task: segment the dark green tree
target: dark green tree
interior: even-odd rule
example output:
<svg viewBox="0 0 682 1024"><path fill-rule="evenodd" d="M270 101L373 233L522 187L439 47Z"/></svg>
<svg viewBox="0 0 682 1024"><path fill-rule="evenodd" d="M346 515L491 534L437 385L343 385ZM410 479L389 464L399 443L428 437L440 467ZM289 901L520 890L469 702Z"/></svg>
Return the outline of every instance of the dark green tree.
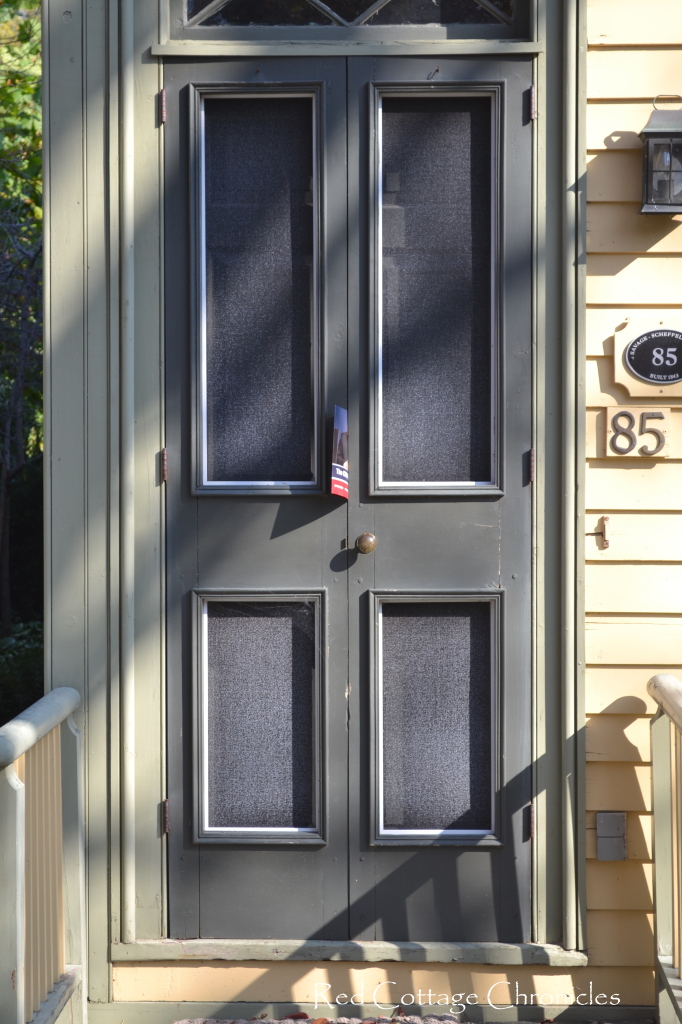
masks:
<svg viewBox="0 0 682 1024"><path fill-rule="evenodd" d="M42 611L42 404L42 215L40 6L18 0L2 0L0 7L0 722L20 710L42 693L41 623ZM12 523L18 528L30 524L32 532L25 531L18 551Z"/></svg>

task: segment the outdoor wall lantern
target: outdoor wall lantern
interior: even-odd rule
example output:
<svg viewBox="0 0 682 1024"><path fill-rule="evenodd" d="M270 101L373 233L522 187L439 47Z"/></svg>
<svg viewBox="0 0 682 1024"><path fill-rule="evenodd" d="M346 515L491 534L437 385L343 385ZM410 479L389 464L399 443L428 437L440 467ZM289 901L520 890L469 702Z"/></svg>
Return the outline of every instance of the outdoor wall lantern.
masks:
<svg viewBox="0 0 682 1024"><path fill-rule="evenodd" d="M656 100L682 99L680 96L656 96L654 107L648 122L639 135L643 142L643 203L640 213L669 214L682 213L682 110L663 110L656 107Z"/></svg>

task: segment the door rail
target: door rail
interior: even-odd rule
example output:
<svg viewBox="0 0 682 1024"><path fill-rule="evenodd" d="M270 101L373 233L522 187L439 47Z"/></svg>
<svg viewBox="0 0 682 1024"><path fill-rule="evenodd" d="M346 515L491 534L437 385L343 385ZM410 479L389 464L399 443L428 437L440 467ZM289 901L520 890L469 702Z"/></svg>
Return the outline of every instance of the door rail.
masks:
<svg viewBox="0 0 682 1024"><path fill-rule="evenodd" d="M67 933L70 955L76 952L84 963L82 937L84 880L81 787L81 735L72 718L80 703L80 693L69 686L54 689L0 729L0 1020L9 1024L55 1020L74 993L82 976L81 967L67 967ZM77 804L76 827L71 829L71 814L67 819L67 829L63 829L62 792L69 795L65 803L69 810ZM66 722L73 741L62 755L61 725ZM74 872L77 892L72 895Z"/></svg>
<svg viewBox="0 0 682 1024"><path fill-rule="evenodd" d="M682 1022L682 987L680 983L682 963L682 681L673 675L661 673L654 676L647 682L647 692L659 707L658 713L652 722L653 812L655 875L655 907L657 962L661 994L666 995L678 1019Z"/></svg>

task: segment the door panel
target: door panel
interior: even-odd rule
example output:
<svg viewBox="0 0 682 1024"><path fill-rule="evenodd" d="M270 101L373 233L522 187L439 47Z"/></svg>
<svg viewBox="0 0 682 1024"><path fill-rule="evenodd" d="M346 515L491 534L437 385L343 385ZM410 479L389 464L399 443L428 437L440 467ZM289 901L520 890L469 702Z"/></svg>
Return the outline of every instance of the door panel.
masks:
<svg viewBox="0 0 682 1024"><path fill-rule="evenodd" d="M177 824L169 838L170 934L191 937L271 937L283 934L347 937L347 733L328 724L346 720L347 612L345 577L329 564L347 536L346 503L328 498L323 491L321 445L313 459L302 451L303 419L312 440L325 436L328 413L346 402L346 261L338 240L346 236L345 63L326 60L235 61L188 67L175 62L166 67L166 97L178 115L167 122L167 434L170 457L183 469L168 484L169 791ZM228 605L307 601L317 600L315 746L307 760L317 785L320 845L305 835L254 835L240 843L234 833L237 805L256 801L266 779L243 770L261 746L276 777L269 782L271 802L286 776L286 737L270 701L288 699L291 712L307 689L299 674L312 670L303 657L288 694L281 663L265 700L260 722L224 736L224 744L238 747L219 761L232 779L244 772L238 790L222 802L220 823L231 835L205 834L198 808L203 760L220 742L201 747L203 719L192 712L198 692L215 684L201 651L197 602ZM223 650L219 687L239 686L234 674L250 664L253 675L239 698L245 713L255 713L259 669L252 634L252 653ZM241 132L243 160L254 165L237 174L227 154ZM204 150L206 108L213 105L213 136ZM206 457L208 439L223 453L220 467ZM215 183L208 196L203 187L202 148L206 177ZM215 709L224 729L230 726L224 705ZM263 679L271 651L265 650L259 671ZM289 740L292 753L302 738L293 732ZM274 132L280 110L284 138ZM291 460L291 474L273 472ZM321 309L329 326L321 331ZM318 404L311 414L310 393Z"/></svg>
<svg viewBox="0 0 682 1024"><path fill-rule="evenodd" d="M349 213L350 252L374 254L372 268L351 261L349 339L349 398L352 414L350 465L360 467L349 505L349 538L371 530L378 540L374 553L350 558L350 589L360 604L360 615L350 614L351 703L350 792L358 794L359 814L349 822L351 935L364 939L529 941L531 840L523 831L524 809L530 801L530 487L523 468L531 443L531 126L524 123L524 95L531 81L528 61L495 63L439 57L437 74L429 58L357 60L349 62L349 197L358 197L358 216ZM423 120L428 118L428 100L435 100L434 122L466 108L445 98L461 95L491 104L492 138L487 153L495 173L479 199L491 216L471 245L464 269L471 274L486 263L475 247L488 244L490 305L479 298L459 318L459 338L452 332L453 308L449 289L412 289L413 306L402 354L406 377L420 383L434 347L470 353L466 374L486 364L475 347L485 343L490 392L471 390L461 410L465 447L477 427L499 454L489 484L419 480L410 485L382 485L377 454L382 396L378 384L387 293L379 316L383 267L379 209L402 170L384 163L383 100L411 113L403 97L416 101ZM380 743L377 703L378 604L389 595L412 602L419 594L424 601L495 599L500 608L496 628L490 631L490 657L497 667L491 695L490 733L494 744L495 823L488 837L377 838ZM441 446L447 443L447 411L439 399L431 405L428 388L413 416L437 418ZM470 185L460 191L459 218L474 224L479 195ZM428 124L421 132L431 147L433 162L454 157ZM407 222L414 214L416 189L411 186L404 197L394 190ZM453 277L466 252L447 244L444 256ZM432 669L426 656L414 666L414 684ZM435 221L428 213L412 234L417 255L424 223ZM455 376L457 363L445 358L442 373ZM410 175L421 166L405 146ZM409 402L405 402L405 430L410 431ZM418 440L426 437L423 419L415 432ZM362 367L372 367L369 384L365 386ZM392 161L402 149L391 138ZM451 445L458 445L458 430L450 429ZM469 166L473 181L477 158L470 156ZM430 173L429 161L421 161L422 172ZM436 379L428 365L426 379Z"/></svg>
<svg viewBox="0 0 682 1024"><path fill-rule="evenodd" d="M471 61L411 58L207 60L199 66L167 64L167 141L168 449L180 471L168 484L169 790L177 826L170 834L171 935L181 937L266 937L524 941L530 937L530 843L521 822L530 794L530 489L522 471L531 440L531 147L521 99L531 80L528 61ZM334 405L349 408L349 502L327 494ZM359 554L354 537L369 530L378 537L375 552Z"/></svg>

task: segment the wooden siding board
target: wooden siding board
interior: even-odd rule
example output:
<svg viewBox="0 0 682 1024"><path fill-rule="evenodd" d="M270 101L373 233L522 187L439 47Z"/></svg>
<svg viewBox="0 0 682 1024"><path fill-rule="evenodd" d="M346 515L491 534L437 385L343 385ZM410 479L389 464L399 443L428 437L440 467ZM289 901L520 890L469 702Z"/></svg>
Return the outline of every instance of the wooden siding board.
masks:
<svg viewBox="0 0 682 1024"><path fill-rule="evenodd" d="M587 204L587 251L591 253L680 253L682 249L682 220L677 216L665 216L640 213L641 201L641 196L635 202L592 201ZM639 183L641 192L641 158Z"/></svg>
<svg viewBox="0 0 682 1024"><path fill-rule="evenodd" d="M587 256L587 302L593 304L623 306L628 304L659 305L677 305L680 301L680 282L682 278L682 258L678 256L636 256L629 254L593 253Z"/></svg>
<svg viewBox="0 0 682 1024"><path fill-rule="evenodd" d="M630 50L593 50L587 53L587 93L590 99L647 99L651 101L659 94L675 95L679 89L680 50L673 48L642 49L634 56Z"/></svg>
<svg viewBox="0 0 682 1024"><path fill-rule="evenodd" d="M633 510L678 511L682 503L680 495L680 476L681 468L679 462L664 460L653 465L630 464L626 473L620 464L610 460L589 460L586 481L586 506L589 510L624 511ZM656 658L645 657L644 662L649 663ZM635 663L643 663L641 658ZM678 657L673 663L680 662Z"/></svg>
<svg viewBox="0 0 682 1024"><path fill-rule="evenodd" d="M608 549L602 546L600 537L585 536L585 556L589 560L601 563L615 561L642 562L682 562L682 514L674 513L663 514L648 512L639 514L617 513L609 515L610 543ZM601 529L601 515L590 512L586 525L586 531L595 532Z"/></svg>
<svg viewBox="0 0 682 1024"><path fill-rule="evenodd" d="M653 868L651 864L634 861L606 862L593 860L588 863L586 877L586 896L588 910L622 910L653 911Z"/></svg>
<svg viewBox="0 0 682 1024"><path fill-rule="evenodd" d="M586 724L586 755L588 761L609 762L625 762L648 763L651 759L650 723L648 718L622 714L602 714L588 716Z"/></svg>
<svg viewBox="0 0 682 1024"><path fill-rule="evenodd" d="M587 914L587 939L590 964L595 966L602 965L635 966L654 965L653 914L631 910L590 910Z"/></svg>
<svg viewBox="0 0 682 1024"><path fill-rule="evenodd" d="M586 177L588 202L608 202L613 203L628 202L641 203L642 193L642 151L638 148L631 150L601 151L588 154Z"/></svg>
<svg viewBox="0 0 682 1024"><path fill-rule="evenodd" d="M667 614L682 613L682 565L616 564L610 563L590 564L585 569L586 591L586 609L588 613L639 613L643 614L660 613Z"/></svg>
<svg viewBox="0 0 682 1024"><path fill-rule="evenodd" d="M585 709L587 714L599 714L603 712L627 715L654 715L659 707L646 691L646 682L660 670L660 666L607 666L601 667L589 666L586 672L586 690ZM682 671L682 666L675 666L665 669L674 673Z"/></svg>
<svg viewBox="0 0 682 1024"><path fill-rule="evenodd" d="M586 403L589 408L604 408L616 405L633 405L650 406L653 400L672 408L682 408L682 398L666 395L664 402L654 388L653 395L644 397L631 397L627 389L622 385L614 381L613 370L613 358L603 357L594 357L588 359L585 366L586 382ZM651 465L657 460L648 460Z"/></svg>
<svg viewBox="0 0 682 1024"><path fill-rule="evenodd" d="M627 326L627 322L632 319L643 320L656 324L664 320L680 316L678 309L659 307L635 307L630 305L619 308L588 308L586 312L587 357L613 356L614 334ZM677 297L682 301L682 293Z"/></svg>
<svg viewBox="0 0 682 1024"><path fill-rule="evenodd" d="M649 766L620 762L588 762L586 768L586 810L603 811L626 811L647 812L651 810L651 770Z"/></svg>
<svg viewBox="0 0 682 1024"><path fill-rule="evenodd" d="M626 616L588 617L586 624L586 658L589 665L647 665L659 663L660 667L678 665L682 648L682 619L660 616L653 618Z"/></svg>
<svg viewBox="0 0 682 1024"><path fill-rule="evenodd" d="M588 45L630 46L682 44L682 7L678 0L651 0L647 4L645 17L643 13L642 0L619 0L617 14L614 13L613 3L606 0L587 0Z"/></svg>
<svg viewBox="0 0 682 1024"><path fill-rule="evenodd" d="M612 150L641 150L642 145L639 134L647 122L651 112L651 102L630 102L621 100L617 101L588 102L586 113L586 146L589 151Z"/></svg>
<svg viewBox="0 0 682 1024"><path fill-rule="evenodd" d="M196 1010L189 1006L186 1012L195 1017L202 1000L216 1000L222 1003L218 1017L229 1014L225 1003L294 1003L298 1006L314 1004L316 984L332 985L332 992L372 992L376 985L389 980L395 981L397 993L423 991L479 993L485 1006L487 994L494 984L497 1003L507 1002L507 984L513 989L517 981L520 993L570 993L572 985L575 995L587 989L592 979L594 992L619 993L622 1005L650 1005L653 998L652 971L631 966L628 970L595 967L575 969L514 967L505 969L492 965L440 965L431 969L408 964L354 965L330 963L305 965L305 973L302 977L299 964L270 965L266 976L257 965L240 963L232 965L199 961L194 964L173 963L115 964L113 968L114 988L118 1000L141 1000L166 1002L166 1016L154 1019L159 1021L178 1020L169 1004L180 1000L195 1001ZM121 1009L116 1024L123 1018L138 1020L123 1013L123 1003L117 1003ZM622 912L633 916L646 919L646 913ZM89 1007L90 1019L98 1008Z"/></svg>

